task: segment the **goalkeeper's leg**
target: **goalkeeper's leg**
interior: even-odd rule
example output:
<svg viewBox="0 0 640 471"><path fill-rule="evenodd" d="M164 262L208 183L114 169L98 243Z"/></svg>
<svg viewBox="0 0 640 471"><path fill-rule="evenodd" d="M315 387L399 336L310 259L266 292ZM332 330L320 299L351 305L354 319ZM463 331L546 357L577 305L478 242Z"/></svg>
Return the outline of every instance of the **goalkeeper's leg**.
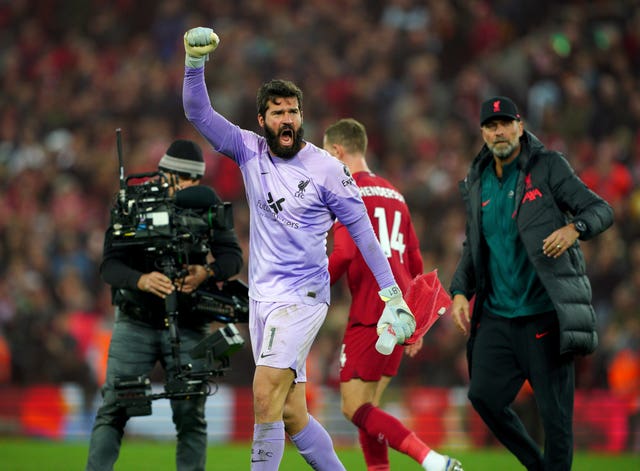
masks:
<svg viewBox="0 0 640 471"><path fill-rule="evenodd" d="M292 387L286 402L284 412L285 429L291 440L307 463L314 469L320 471L336 471L345 470L335 451L331 437L321 424L307 412L305 388L305 383L297 383Z"/></svg>

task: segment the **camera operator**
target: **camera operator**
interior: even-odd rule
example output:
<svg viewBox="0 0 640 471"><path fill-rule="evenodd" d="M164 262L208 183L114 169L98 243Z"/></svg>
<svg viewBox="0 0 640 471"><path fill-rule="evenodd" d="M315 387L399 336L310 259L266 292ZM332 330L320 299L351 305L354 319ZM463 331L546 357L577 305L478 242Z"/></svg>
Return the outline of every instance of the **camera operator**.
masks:
<svg viewBox="0 0 640 471"><path fill-rule="evenodd" d="M118 457L125 426L131 415L127 409L118 404L115 386L117 378L149 375L158 360L168 377L184 365L191 363L194 371L201 369L204 360L191 358L188 352L206 336L210 321L194 312L188 301L189 295L206 280L223 281L238 273L243 265L242 252L234 229L215 230L206 242L208 253L199 250L186 254L177 264L177 270L184 270L172 280L162 271L161 254L146 250L140 246L122 246L114 243L114 219L105 234L103 259L100 269L102 279L112 287L113 303L116 307L116 319L109 349L106 383L102 389L103 402L97 413L91 436L86 470L112 470ZM205 415L206 394L196 394L187 398L171 399L172 416L177 435L176 466L179 471L205 470L207 439ZM160 161L158 167L169 179L169 195L173 196L188 187L199 185L206 169L200 147L194 142L186 140L175 140ZM177 295L177 325L179 333L180 365L176 365L172 349L175 343L169 328L165 298L175 291ZM217 201L213 204L221 204L219 197L213 193ZM195 201L196 206L203 202Z"/></svg>

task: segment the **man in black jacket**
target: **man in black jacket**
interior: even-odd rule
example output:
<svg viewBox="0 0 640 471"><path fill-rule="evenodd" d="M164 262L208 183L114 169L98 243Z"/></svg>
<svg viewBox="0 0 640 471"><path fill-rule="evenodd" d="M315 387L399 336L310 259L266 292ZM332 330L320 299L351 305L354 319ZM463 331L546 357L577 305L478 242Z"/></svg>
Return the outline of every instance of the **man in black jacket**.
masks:
<svg viewBox="0 0 640 471"><path fill-rule="evenodd" d="M106 383L103 388L103 403L96 416L89 447L87 470L111 470L118 457L125 426L130 416L126 408L117 403L114 385L117 378L148 376L158 360L169 377L184 365L191 364L193 371L205 370L205 360L194 360L188 352L205 337L211 319L200 315L192 309L191 295L204 281L223 281L238 273L243 265L242 252L234 229L213 230L213 235L204 239L204 247L199 243L170 258L182 258L166 264L168 251L149 250L142 246L117 243L113 220L105 235L103 261L100 268L102 279L112 287L113 303L117 306L115 323L109 349ZM176 465L179 471L205 471L207 439L207 425L205 419L205 395L195 395L188 398L170 399L177 434ZM181 191L199 184L205 172L205 165L200 147L193 141L175 140L157 165L168 182L168 196L180 200ZM222 202L212 189L200 187L211 191L200 194L211 198L212 205L218 205ZM164 303L169 295L177 299L177 315ZM203 202L191 198L182 198L182 204L190 202L200 209ZM177 318L177 329L172 329L176 324L169 321L169 316ZM179 338L179 354L173 351ZM175 356L180 356L180 365L176 365Z"/></svg>
<svg viewBox="0 0 640 471"><path fill-rule="evenodd" d="M585 262L578 240L587 240L606 230L613 223L613 213L609 204L586 187L560 153L546 149L534 135L525 130L516 106L510 98L497 96L482 103L480 123L484 145L474 160L467 176L460 186L467 213L466 234L461 257L450 287L453 297L452 314L457 325L465 333L470 330L467 352L470 381L468 396L473 406L494 434L528 470L571 470L573 455L572 423L574 390L574 354L590 354L597 346L596 321L591 301L591 287L585 272ZM544 456L510 406L525 381L529 381L535 395L545 430ZM469 301L475 296L472 317Z"/></svg>

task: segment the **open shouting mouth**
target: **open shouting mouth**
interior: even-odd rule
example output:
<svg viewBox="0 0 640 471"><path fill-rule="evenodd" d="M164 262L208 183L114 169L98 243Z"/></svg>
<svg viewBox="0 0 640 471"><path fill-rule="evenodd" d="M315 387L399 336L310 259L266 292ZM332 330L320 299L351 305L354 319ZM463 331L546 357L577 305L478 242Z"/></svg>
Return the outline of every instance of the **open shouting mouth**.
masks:
<svg viewBox="0 0 640 471"><path fill-rule="evenodd" d="M294 130L288 126L284 126L282 130L280 131L279 136L279 140L281 145L285 147L291 147L294 143Z"/></svg>

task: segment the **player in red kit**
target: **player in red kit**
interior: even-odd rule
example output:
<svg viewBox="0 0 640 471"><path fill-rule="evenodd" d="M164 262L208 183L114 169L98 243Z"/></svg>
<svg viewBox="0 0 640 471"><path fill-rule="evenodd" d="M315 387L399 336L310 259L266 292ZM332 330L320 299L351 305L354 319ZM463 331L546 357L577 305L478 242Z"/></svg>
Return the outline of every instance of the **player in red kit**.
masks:
<svg viewBox="0 0 640 471"><path fill-rule="evenodd" d="M411 457L429 471L462 471L461 462L432 450L398 420L378 407L382 394L398 370L403 351L412 356L420 349L422 340L408 346L397 345L390 355L383 355L376 350L375 345L378 338L377 326L384 304L378 295L377 283L345 227L337 222L334 227L334 239L333 250L329 258L329 268L332 285L346 272L352 301L340 356L340 372L342 408L344 416L359 428L359 439L368 471L389 471L388 446ZM365 156L367 145L366 131L363 125L354 119L341 119L326 129L323 143L324 149L347 165L359 189L380 244L388 259L399 287L405 293L412 279L423 272L423 264L419 244L408 208L401 193L386 180L369 171Z"/></svg>

